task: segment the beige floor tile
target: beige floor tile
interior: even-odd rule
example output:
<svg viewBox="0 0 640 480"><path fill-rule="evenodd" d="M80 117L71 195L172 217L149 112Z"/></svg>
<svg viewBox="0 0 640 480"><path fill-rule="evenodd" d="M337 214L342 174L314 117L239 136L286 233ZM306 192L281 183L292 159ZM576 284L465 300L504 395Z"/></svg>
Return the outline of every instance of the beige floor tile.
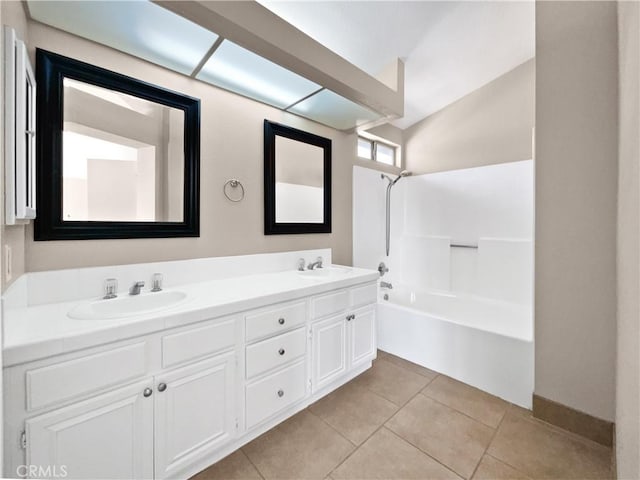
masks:
<svg viewBox="0 0 640 480"><path fill-rule="evenodd" d="M532 418L533 414L531 410L527 409L524 408L514 404L510 404L508 410L510 413L520 415L528 418Z"/></svg>
<svg viewBox="0 0 640 480"><path fill-rule="evenodd" d="M543 424L520 414L509 412L505 417L488 451L490 455L509 464L518 470L533 478L556 479L601 479L610 478L611 450L594 443L549 427Z"/></svg>
<svg viewBox="0 0 640 480"><path fill-rule="evenodd" d="M419 448L447 466L465 478L470 478L482 456L494 433L493 429L423 395L417 395L385 425L401 437Z"/></svg>
<svg viewBox="0 0 640 480"><path fill-rule="evenodd" d="M498 426L510 404L499 398L446 376L439 376L428 385L423 391L424 394L493 428Z"/></svg>
<svg viewBox="0 0 640 480"><path fill-rule="evenodd" d="M372 367L354 380L358 384L365 387L399 406L403 405L424 387L430 381L426 377L412 372L391 363L384 359L378 359Z"/></svg>
<svg viewBox="0 0 640 480"><path fill-rule="evenodd" d="M385 428L381 428L370 438L353 454L330 475L336 480L345 479L460 479L457 475L433 459Z"/></svg>
<svg viewBox="0 0 640 480"><path fill-rule="evenodd" d="M321 418L352 442L358 445L362 443L393 415L398 410L398 406L357 383L350 382L309 407L310 411Z"/></svg>
<svg viewBox="0 0 640 480"><path fill-rule="evenodd" d="M243 447L244 452L262 475L268 479L323 479L356 448L347 440L318 417L305 410L264 434Z"/></svg>
<svg viewBox="0 0 640 480"><path fill-rule="evenodd" d="M431 380L438 376L438 373L431 370L422 366L388 353L378 349L378 358L383 359L398 366L402 367L408 370L421 375Z"/></svg>
<svg viewBox="0 0 640 480"><path fill-rule="evenodd" d="M486 454L482 459L473 477L473 480L526 480L530 478L510 466Z"/></svg>
<svg viewBox="0 0 640 480"><path fill-rule="evenodd" d="M199 473L195 476L190 480L228 480L261 479L262 477L246 456L241 450L237 450L217 463Z"/></svg>

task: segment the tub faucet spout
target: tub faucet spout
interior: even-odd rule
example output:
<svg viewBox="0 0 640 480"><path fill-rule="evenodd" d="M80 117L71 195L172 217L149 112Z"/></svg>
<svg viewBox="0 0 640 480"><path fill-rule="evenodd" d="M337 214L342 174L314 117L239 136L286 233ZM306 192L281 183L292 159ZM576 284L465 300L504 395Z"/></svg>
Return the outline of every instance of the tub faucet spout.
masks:
<svg viewBox="0 0 640 480"><path fill-rule="evenodd" d="M393 289L393 286L391 282L380 281L380 287L382 288Z"/></svg>

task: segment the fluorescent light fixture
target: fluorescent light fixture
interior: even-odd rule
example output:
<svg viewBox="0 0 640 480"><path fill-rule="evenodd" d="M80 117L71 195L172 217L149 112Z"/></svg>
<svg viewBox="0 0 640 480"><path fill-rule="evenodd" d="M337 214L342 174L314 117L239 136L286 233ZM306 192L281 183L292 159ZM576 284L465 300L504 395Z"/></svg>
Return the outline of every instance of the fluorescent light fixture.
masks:
<svg viewBox="0 0 640 480"><path fill-rule="evenodd" d="M328 90L324 90L304 100L287 110L288 111L340 130L346 130L380 118L380 115L357 104L335 93Z"/></svg>
<svg viewBox="0 0 640 480"><path fill-rule="evenodd" d="M191 74L218 37L215 33L211 32L188 20L146 0L130 1L40 1L28 0L28 5L31 17L35 20L87 39L97 42L184 74Z"/></svg>
<svg viewBox="0 0 640 480"><path fill-rule="evenodd" d="M211 58L207 61L198 75L198 79L282 109L320 89L320 86L268 60L225 39L215 51Z"/></svg>

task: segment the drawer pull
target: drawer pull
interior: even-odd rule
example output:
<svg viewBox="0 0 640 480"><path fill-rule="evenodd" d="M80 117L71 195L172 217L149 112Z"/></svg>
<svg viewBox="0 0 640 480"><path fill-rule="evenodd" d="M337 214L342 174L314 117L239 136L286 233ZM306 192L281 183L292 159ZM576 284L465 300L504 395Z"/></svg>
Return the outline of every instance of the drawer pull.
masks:
<svg viewBox="0 0 640 480"><path fill-rule="evenodd" d="M284 348L280 348L278 352L281 356L285 354L285 350Z"/></svg>
<svg viewBox="0 0 640 480"><path fill-rule="evenodd" d="M167 387L166 383L160 383L157 388L159 392L164 392L167 388Z"/></svg>
<svg viewBox="0 0 640 480"><path fill-rule="evenodd" d="M355 314L351 314L346 317L347 322L348 321L352 321L351 320L355 319Z"/></svg>
<svg viewBox="0 0 640 480"><path fill-rule="evenodd" d="M281 317L282 318L279 318L278 322L280 325L284 325L285 321L285 318Z"/></svg>
<svg viewBox="0 0 640 480"><path fill-rule="evenodd" d="M281 388L277 393L278 397L282 397L284 396L284 392Z"/></svg>
<svg viewBox="0 0 640 480"><path fill-rule="evenodd" d="M145 397L149 397L151 396L153 392L151 388L145 388L143 391L143 396Z"/></svg>

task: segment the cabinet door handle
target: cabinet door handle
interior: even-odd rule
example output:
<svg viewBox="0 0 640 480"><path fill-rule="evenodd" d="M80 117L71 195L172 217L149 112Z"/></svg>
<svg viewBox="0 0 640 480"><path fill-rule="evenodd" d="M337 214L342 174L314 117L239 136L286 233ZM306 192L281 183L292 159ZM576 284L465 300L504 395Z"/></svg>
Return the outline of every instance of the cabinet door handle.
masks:
<svg viewBox="0 0 640 480"><path fill-rule="evenodd" d="M167 388L167 387L166 383L162 382L164 383L160 383L157 388L159 392L164 392Z"/></svg>
<svg viewBox="0 0 640 480"><path fill-rule="evenodd" d="M151 396L153 392L152 389L147 387L143 391L143 396L145 397L149 397Z"/></svg>
<svg viewBox="0 0 640 480"><path fill-rule="evenodd" d="M355 314L351 314L346 317L347 322L348 321L352 321L351 320L355 319Z"/></svg>
<svg viewBox="0 0 640 480"><path fill-rule="evenodd" d="M285 321L285 318L281 317L282 318L279 318L278 322L280 325L284 325Z"/></svg>
<svg viewBox="0 0 640 480"><path fill-rule="evenodd" d="M277 393L278 397L282 397L284 396L284 392L281 388Z"/></svg>
<svg viewBox="0 0 640 480"><path fill-rule="evenodd" d="M285 354L285 350L284 348L280 348L278 352L281 356Z"/></svg>

